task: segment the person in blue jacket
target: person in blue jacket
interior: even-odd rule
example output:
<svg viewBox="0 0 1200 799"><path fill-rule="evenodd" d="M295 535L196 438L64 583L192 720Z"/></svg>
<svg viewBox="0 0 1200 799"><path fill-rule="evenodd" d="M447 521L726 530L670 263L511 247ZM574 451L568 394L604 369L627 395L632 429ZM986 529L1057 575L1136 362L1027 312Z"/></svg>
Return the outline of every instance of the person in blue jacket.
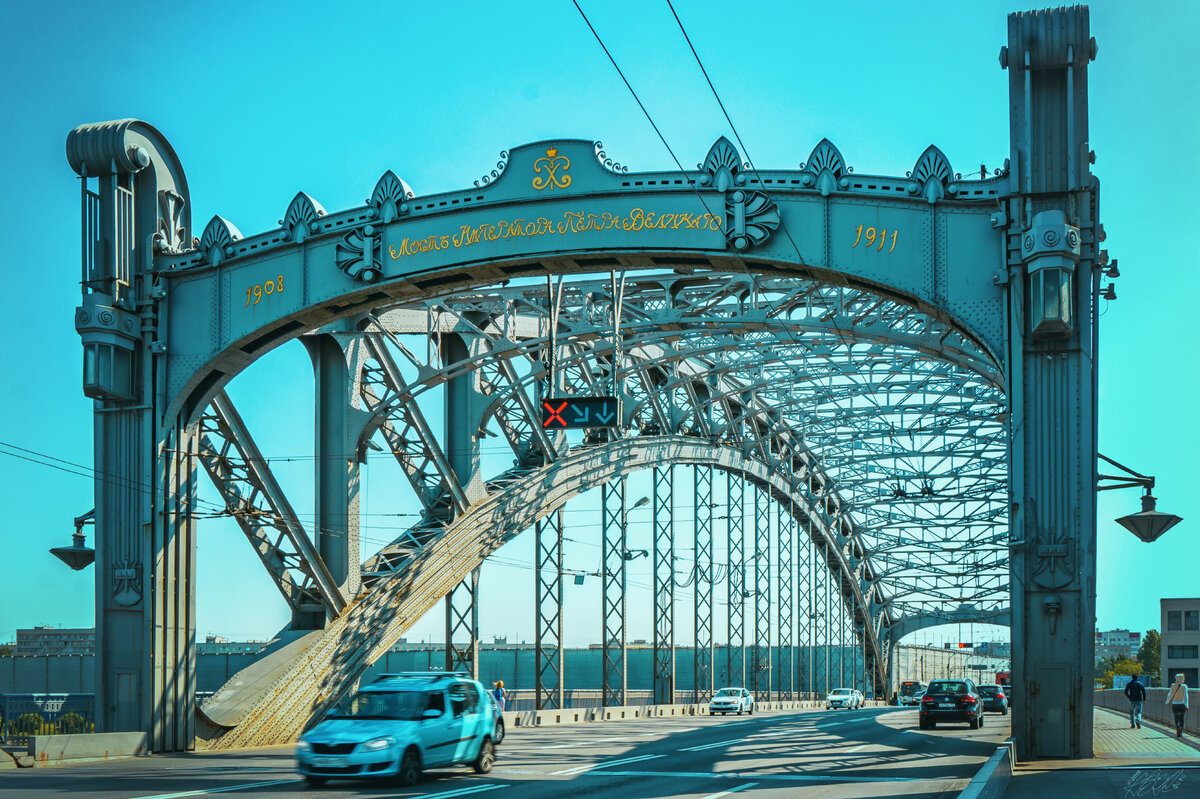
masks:
<svg viewBox="0 0 1200 799"><path fill-rule="evenodd" d="M1146 689L1139 681L1141 675L1134 675L1132 679L1124 688L1124 693L1130 703L1130 728L1141 728L1143 705L1147 697Z"/></svg>

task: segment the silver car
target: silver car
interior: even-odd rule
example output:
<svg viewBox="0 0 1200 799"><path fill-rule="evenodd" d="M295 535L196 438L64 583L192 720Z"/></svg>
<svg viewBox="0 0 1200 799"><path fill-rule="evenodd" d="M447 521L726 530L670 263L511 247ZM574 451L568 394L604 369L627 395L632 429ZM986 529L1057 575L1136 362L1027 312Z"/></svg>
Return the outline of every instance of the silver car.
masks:
<svg viewBox="0 0 1200 799"><path fill-rule="evenodd" d="M865 702L863 694L855 689L845 688L837 688L828 694L825 703L826 710L838 708L855 709L863 707Z"/></svg>
<svg viewBox="0 0 1200 799"><path fill-rule="evenodd" d="M752 715L754 711L754 699L748 690L741 688L728 687L721 689L714 694L709 703L709 715L733 713L740 715L744 712Z"/></svg>

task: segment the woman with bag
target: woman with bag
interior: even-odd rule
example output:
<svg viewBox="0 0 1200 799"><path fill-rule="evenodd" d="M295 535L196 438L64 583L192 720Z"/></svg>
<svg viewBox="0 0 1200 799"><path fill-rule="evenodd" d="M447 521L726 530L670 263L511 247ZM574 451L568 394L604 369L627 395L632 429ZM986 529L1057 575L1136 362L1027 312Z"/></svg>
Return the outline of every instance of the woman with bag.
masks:
<svg viewBox="0 0 1200 799"><path fill-rule="evenodd" d="M1185 717L1189 707L1188 698L1188 687L1184 682L1184 674L1175 674L1175 681L1170 687L1165 704L1171 704L1178 737L1182 737Z"/></svg>

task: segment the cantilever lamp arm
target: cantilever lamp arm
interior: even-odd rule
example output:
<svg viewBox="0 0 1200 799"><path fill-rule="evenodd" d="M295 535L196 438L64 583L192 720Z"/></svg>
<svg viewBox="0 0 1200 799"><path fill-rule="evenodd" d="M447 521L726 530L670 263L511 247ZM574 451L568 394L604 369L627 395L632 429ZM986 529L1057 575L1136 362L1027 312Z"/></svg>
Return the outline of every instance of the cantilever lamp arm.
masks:
<svg viewBox="0 0 1200 799"><path fill-rule="evenodd" d="M1155 486L1155 477L1141 474L1098 452L1097 457L1125 473L1116 475L1098 474L1098 480L1097 491L1120 489L1134 487L1142 487L1148 495ZM1111 484L1105 484L1105 481L1111 481Z"/></svg>

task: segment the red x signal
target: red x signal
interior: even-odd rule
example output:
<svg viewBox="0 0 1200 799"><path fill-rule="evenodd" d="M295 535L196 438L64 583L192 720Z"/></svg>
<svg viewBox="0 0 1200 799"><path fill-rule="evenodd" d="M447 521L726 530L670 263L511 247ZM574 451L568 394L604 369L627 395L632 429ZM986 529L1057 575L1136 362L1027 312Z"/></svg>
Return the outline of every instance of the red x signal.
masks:
<svg viewBox="0 0 1200 799"><path fill-rule="evenodd" d="M568 402L564 400L557 408L553 407L549 402L543 402L544 409L550 413L549 417L544 420L543 427L548 428L556 421L563 427L567 427L567 422L561 415L562 411L567 407Z"/></svg>

